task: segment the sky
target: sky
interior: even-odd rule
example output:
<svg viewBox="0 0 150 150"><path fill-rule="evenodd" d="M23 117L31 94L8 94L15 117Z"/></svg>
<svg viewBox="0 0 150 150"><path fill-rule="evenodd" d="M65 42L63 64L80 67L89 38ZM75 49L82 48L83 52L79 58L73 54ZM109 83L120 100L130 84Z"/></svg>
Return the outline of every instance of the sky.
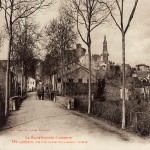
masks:
<svg viewBox="0 0 150 150"><path fill-rule="evenodd" d="M126 63L131 64L129 65L134 66L137 64L143 63L149 65L150 65L150 29L149 31L150 25L150 16L149 18L150 10L149 8L150 4L150 0L139 0L139 2L132 22L126 35ZM106 35L108 46L109 60L119 64L123 63L122 62L122 57L121 38L121 34L120 30L116 27L113 21L108 24L103 25L98 27L93 31L92 36L92 53L95 54L100 54L102 53L103 45L104 35ZM37 23L41 26L41 29L45 25L50 22L50 20L57 17L58 16L59 2L57 3L47 10L43 10L37 13L36 18ZM125 19L129 18L127 16L130 11L131 5L132 5L134 0L126 0L126 5L125 12L126 16ZM4 48L1 48L0 56L0 60L1 59L7 56L7 43ZM86 45L83 43L81 39L79 39L78 43L81 43L84 48L87 49ZM0 21L1 26L3 21Z"/></svg>

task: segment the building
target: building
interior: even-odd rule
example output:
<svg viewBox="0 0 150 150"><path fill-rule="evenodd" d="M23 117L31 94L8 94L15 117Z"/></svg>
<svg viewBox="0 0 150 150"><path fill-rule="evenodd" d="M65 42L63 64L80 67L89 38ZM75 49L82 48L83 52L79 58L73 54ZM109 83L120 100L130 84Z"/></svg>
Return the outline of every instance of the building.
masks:
<svg viewBox="0 0 150 150"><path fill-rule="evenodd" d="M63 76L63 82L72 83L79 83L88 84L89 80L89 69L85 67L78 63L73 63L64 68L64 72L65 71L62 77L61 71L61 69L59 69L59 71L57 75L57 82L54 82L57 84L56 89L61 93L62 89L61 91L62 85L61 86L62 82L62 78ZM106 72L107 71L102 68L100 68L96 69L92 68L91 77L91 83L97 83L98 78L99 79L102 80L105 76ZM54 79L54 76L53 77ZM53 86L54 88L54 85Z"/></svg>
<svg viewBox="0 0 150 150"><path fill-rule="evenodd" d="M131 73L131 66L129 64L125 64L125 71L126 77L128 77L132 76ZM123 65L121 65L121 70L123 73Z"/></svg>
<svg viewBox="0 0 150 150"><path fill-rule="evenodd" d="M30 91L34 91L36 87L36 80L34 78L30 77L28 77L27 82L27 91L29 92Z"/></svg>
<svg viewBox="0 0 150 150"><path fill-rule="evenodd" d="M138 64L140 65L136 65L136 68L133 74L131 75L134 77L138 78L141 84L141 88L138 93L141 93L143 95L144 99L146 99L150 97L150 73L149 66L148 66L144 64Z"/></svg>
<svg viewBox="0 0 150 150"><path fill-rule="evenodd" d="M64 54L65 64L67 65L74 62L78 62L80 60L78 59L85 55L86 51L87 50L83 48L81 44L77 44L75 49L71 50L65 50Z"/></svg>
<svg viewBox="0 0 150 150"><path fill-rule="evenodd" d="M132 94L134 94L134 96L137 98L133 100L135 100L142 99L140 100L145 100L149 99L150 95L150 91L149 87L150 87L149 81L145 81L144 85L143 82L140 81L138 77L127 77L126 80L126 96L127 100L133 99L133 96Z"/></svg>
<svg viewBox="0 0 150 150"><path fill-rule="evenodd" d="M136 68L132 76L134 77L138 77L139 80L143 82L144 80L144 82L147 81L145 82L150 81L150 73L149 66L148 66L144 64L138 64L140 65L136 65Z"/></svg>
<svg viewBox="0 0 150 150"><path fill-rule="evenodd" d="M56 89L61 93L63 87L62 82L64 82L82 83L87 84L89 79L89 56L90 55L86 54L86 50L84 48L83 49L81 44L77 44L76 47L76 49L72 50L65 51L65 58L69 59L66 61L64 66L63 67L63 72L62 70L62 66L59 66L61 67L57 69L57 75L52 75L52 83L53 83L57 84L52 86L57 88ZM103 51L101 55L96 54L92 54L91 59L92 83L96 83L98 79L102 79L104 78L106 73L107 67L109 65L109 61L108 56L109 56L107 48L107 43L106 36L104 36L103 49ZM55 79L56 81L53 80ZM63 81L62 80L63 78Z"/></svg>
<svg viewBox="0 0 150 150"><path fill-rule="evenodd" d="M96 54L92 54L91 59L91 68L97 70L99 70L101 68L105 70L106 70L109 65L109 56L107 47L107 43L106 36L104 36L103 46L103 50L101 55ZM80 65L85 66L83 67L89 68L89 55L87 54L79 58L79 61Z"/></svg>
<svg viewBox="0 0 150 150"><path fill-rule="evenodd" d="M136 65L136 70L139 71L149 71L149 66L144 64L138 64L140 65Z"/></svg>
<svg viewBox="0 0 150 150"><path fill-rule="evenodd" d="M106 35L104 36L103 49L103 53L101 55L101 62L102 62L108 65L109 59L108 60L109 54L108 53L107 44Z"/></svg>

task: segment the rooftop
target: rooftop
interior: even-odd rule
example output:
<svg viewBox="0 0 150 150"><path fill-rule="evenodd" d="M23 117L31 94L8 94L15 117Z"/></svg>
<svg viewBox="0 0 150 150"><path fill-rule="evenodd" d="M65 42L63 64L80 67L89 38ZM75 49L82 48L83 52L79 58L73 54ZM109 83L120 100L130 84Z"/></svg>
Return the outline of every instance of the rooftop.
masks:
<svg viewBox="0 0 150 150"><path fill-rule="evenodd" d="M140 66L144 66L149 68L149 66L145 64L140 64L136 65L136 67Z"/></svg>

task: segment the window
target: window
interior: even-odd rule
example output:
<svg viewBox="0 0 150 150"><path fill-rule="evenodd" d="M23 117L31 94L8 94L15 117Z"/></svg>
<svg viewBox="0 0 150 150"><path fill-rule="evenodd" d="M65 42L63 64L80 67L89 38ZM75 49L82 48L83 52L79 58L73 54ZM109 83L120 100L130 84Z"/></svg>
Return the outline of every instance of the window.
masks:
<svg viewBox="0 0 150 150"><path fill-rule="evenodd" d="M87 83L89 83L89 79L87 79Z"/></svg>
<svg viewBox="0 0 150 150"><path fill-rule="evenodd" d="M71 78L70 77L69 82L73 82L73 79Z"/></svg>
<svg viewBox="0 0 150 150"><path fill-rule="evenodd" d="M82 79L80 79L79 78L78 83L82 83Z"/></svg>

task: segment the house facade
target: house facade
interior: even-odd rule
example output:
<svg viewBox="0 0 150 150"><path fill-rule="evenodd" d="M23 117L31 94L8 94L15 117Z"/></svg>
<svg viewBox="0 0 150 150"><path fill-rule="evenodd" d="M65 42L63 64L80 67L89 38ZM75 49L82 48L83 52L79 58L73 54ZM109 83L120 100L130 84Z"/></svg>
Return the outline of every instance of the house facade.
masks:
<svg viewBox="0 0 150 150"><path fill-rule="evenodd" d="M34 91L36 87L36 80L34 78L30 77L28 77L27 84L27 91L29 92L30 91Z"/></svg>
<svg viewBox="0 0 150 150"><path fill-rule="evenodd" d="M149 82L150 80L150 71L149 66L148 66L144 64L138 64L140 65L136 65L136 69L133 74L132 76L134 77L138 77L138 79L142 82Z"/></svg>
<svg viewBox="0 0 150 150"><path fill-rule="evenodd" d="M149 71L149 66L144 64L139 64L137 65L136 66L136 70L139 71Z"/></svg>

